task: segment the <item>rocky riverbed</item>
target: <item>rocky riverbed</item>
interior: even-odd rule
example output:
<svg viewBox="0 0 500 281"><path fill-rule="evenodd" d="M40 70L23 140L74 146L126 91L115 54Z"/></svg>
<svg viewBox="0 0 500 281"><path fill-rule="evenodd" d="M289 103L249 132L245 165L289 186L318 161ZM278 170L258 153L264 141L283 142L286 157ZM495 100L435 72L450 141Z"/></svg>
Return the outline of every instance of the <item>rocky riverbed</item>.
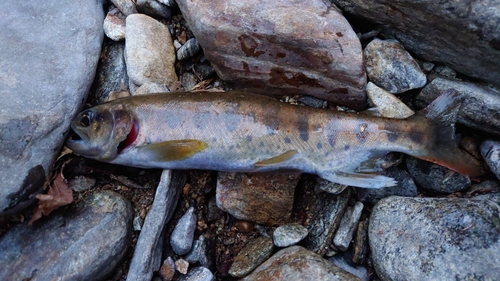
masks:
<svg viewBox="0 0 500 281"><path fill-rule="evenodd" d="M2 280L233 280L424 280L500 280L500 29L500 6L494 1L439 3L431 1L347 1L201 1L170 0L56 1L8 1L0 13L0 92L3 98L0 116L0 274ZM105 164L83 158L62 147L69 130L69 123L81 109L124 96L177 91L220 91L235 89L276 96L282 102L341 111L359 111L378 116L405 119L422 109L448 89L455 89L464 99L456 117L457 144L480 162L487 172L480 178L471 178L438 165L393 152L384 158L387 168L382 174L397 179L397 186L379 189L365 189L332 183L312 175L234 173L211 171L168 171L142 169Z"/></svg>

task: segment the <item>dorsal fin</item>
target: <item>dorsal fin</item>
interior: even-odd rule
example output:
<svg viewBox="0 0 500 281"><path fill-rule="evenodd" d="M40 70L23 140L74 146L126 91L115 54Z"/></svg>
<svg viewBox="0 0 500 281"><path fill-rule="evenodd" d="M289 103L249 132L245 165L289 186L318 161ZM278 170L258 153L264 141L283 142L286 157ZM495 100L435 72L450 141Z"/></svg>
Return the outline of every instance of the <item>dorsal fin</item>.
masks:
<svg viewBox="0 0 500 281"><path fill-rule="evenodd" d="M464 96L451 87L445 91L437 98L430 104L419 112L420 114L425 115L426 118L431 119L435 123L442 125L448 126L452 126L456 122L457 116L464 98Z"/></svg>

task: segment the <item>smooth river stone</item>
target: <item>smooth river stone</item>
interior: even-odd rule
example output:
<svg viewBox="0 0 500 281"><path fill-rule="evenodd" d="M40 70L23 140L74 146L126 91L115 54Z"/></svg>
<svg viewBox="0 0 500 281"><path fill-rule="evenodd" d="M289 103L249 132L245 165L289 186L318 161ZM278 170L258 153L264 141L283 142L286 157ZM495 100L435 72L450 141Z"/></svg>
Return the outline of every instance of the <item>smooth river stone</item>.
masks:
<svg viewBox="0 0 500 281"><path fill-rule="evenodd" d="M364 89L366 82L361 45L350 25L334 5L326 1L321 0L301 1L297 0L259 1L228 0L218 1L194 1L180 0L176 2L202 48L207 59L211 62L220 78L240 88L245 88L262 93L283 95L306 94L358 109L364 108L366 104L366 96Z"/></svg>

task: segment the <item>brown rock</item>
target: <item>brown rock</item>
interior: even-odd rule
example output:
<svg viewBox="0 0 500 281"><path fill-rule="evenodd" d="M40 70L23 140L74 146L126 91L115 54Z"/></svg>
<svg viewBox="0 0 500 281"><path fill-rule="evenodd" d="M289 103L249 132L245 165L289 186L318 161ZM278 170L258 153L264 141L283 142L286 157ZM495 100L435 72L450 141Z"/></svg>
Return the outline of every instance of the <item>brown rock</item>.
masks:
<svg viewBox="0 0 500 281"><path fill-rule="evenodd" d="M242 280L292 280L344 280L360 280L359 278L337 267L320 256L300 246L294 246L284 249L278 252L257 268L249 275Z"/></svg>
<svg viewBox="0 0 500 281"><path fill-rule="evenodd" d="M500 31L498 27L500 8L499 2L494 0L470 1L466 0L444 1L425 0L421 1L404 0L400 1L382 0L378 1L360 0L330 0L349 13L364 17L383 26L383 36L397 39L409 50L428 61L442 62L459 72L500 85Z"/></svg>
<svg viewBox="0 0 500 281"><path fill-rule="evenodd" d="M269 174L225 173L221 172L218 174L216 195L217 205L223 210L229 213L239 219L255 222L266 225L273 225L284 224L290 220L294 197L294 191L300 177L300 175L294 174Z"/></svg>
<svg viewBox="0 0 500 281"><path fill-rule="evenodd" d="M248 243L238 254L235 258L233 262L229 271L229 274L234 277L241 277L245 276L270 257L274 249L273 240L269 237L262 236Z"/></svg>
<svg viewBox="0 0 500 281"><path fill-rule="evenodd" d="M366 97L364 90L366 79L363 64L361 45L350 25L334 6L324 0L300 1L279 0L275 1L243 1L239 0L211 1L191 1L181 0L177 2L190 27L204 51L204 53L222 79L241 88L260 89L261 93L274 94L308 94L357 109L365 107Z"/></svg>

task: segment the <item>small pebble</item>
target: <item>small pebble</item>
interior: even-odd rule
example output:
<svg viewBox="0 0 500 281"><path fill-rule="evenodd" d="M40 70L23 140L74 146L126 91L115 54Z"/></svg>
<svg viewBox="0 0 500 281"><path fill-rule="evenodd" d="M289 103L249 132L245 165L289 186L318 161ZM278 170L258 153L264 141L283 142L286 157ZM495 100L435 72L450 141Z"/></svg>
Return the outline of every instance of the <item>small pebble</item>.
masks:
<svg viewBox="0 0 500 281"><path fill-rule="evenodd" d="M248 233L252 232L254 228L254 224L250 222L246 221L237 221L235 224L235 226L238 230L239 232L244 233Z"/></svg>
<svg viewBox="0 0 500 281"><path fill-rule="evenodd" d="M203 266L209 268L212 266L213 263L214 249L213 241L203 235L198 238L200 239L195 240L192 248L190 252L183 258L189 262L189 263L194 264L198 262Z"/></svg>
<svg viewBox="0 0 500 281"><path fill-rule="evenodd" d="M140 216L136 216L135 218L134 216L133 223L133 227L134 231L141 231L143 222L143 220Z"/></svg>
<svg viewBox="0 0 500 281"><path fill-rule="evenodd" d="M136 8L135 0L111 0L111 2L126 16L130 16L128 15L134 14L138 12Z"/></svg>
<svg viewBox="0 0 500 281"><path fill-rule="evenodd" d="M171 236L170 241L172 248L176 254L181 255L188 253L191 249L193 242L194 232L196 228L197 220L196 214L194 212L194 207L190 207L186 212L180 219L174 229Z"/></svg>
<svg viewBox="0 0 500 281"><path fill-rule="evenodd" d="M352 207L349 206L344 215L341 221L339 228L334 236L333 243L336 248L342 251L346 251L353 237L354 232L358 224L358 222L361 216L362 211L364 207L363 203L358 202Z"/></svg>
<svg viewBox="0 0 500 281"><path fill-rule="evenodd" d="M291 224L287 224L280 226L274 231L273 236L273 240L274 244L278 247L287 247L295 244L299 242L307 236L308 232L307 228L297 223L293 223Z"/></svg>
<svg viewBox="0 0 500 281"><path fill-rule="evenodd" d="M177 280L182 281L211 281L215 278L213 274L208 268L204 267L196 267L191 269L188 273L188 274L182 276Z"/></svg>
<svg viewBox="0 0 500 281"><path fill-rule="evenodd" d="M187 40L184 45L177 50L177 59L180 61L194 56L200 50L200 46L196 38L192 38L188 40Z"/></svg>
<svg viewBox="0 0 500 281"><path fill-rule="evenodd" d="M189 262L181 258L175 261L175 266L176 270L182 274L187 274L189 266Z"/></svg>
<svg viewBox="0 0 500 281"><path fill-rule="evenodd" d="M490 140L486 140L481 144L480 149L482 155L486 161L486 162L490 168L490 169L497 178L500 179L500 141Z"/></svg>
<svg viewBox="0 0 500 281"><path fill-rule="evenodd" d="M163 280L168 281L172 280L174 276L176 267L175 268L175 263L171 257L167 257L167 259L165 259L158 273L162 278Z"/></svg>
<svg viewBox="0 0 500 281"><path fill-rule="evenodd" d="M427 80L426 76L420 68L418 64L398 41L390 39L388 40L381 40L376 38L369 43L364 49L365 65L368 76L373 83L391 93L396 94L405 92L409 90L424 87Z"/></svg>
<svg viewBox="0 0 500 281"><path fill-rule="evenodd" d="M308 106L309 106L317 108L327 108L328 106L328 102L324 100L320 99L317 98L312 96L305 95L298 98L298 101Z"/></svg>
<svg viewBox="0 0 500 281"><path fill-rule="evenodd" d="M118 8L112 8L107 14L103 24L103 30L107 37L115 41L124 40L125 36L125 19L126 17L122 14Z"/></svg>
<svg viewBox="0 0 500 281"><path fill-rule="evenodd" d="M96 182L96 180L97 179L84 176L76 176L76 177L70 180L69 179L68 185L73 191L78 192L82 192L90 189L95 186Z"/></svg>

